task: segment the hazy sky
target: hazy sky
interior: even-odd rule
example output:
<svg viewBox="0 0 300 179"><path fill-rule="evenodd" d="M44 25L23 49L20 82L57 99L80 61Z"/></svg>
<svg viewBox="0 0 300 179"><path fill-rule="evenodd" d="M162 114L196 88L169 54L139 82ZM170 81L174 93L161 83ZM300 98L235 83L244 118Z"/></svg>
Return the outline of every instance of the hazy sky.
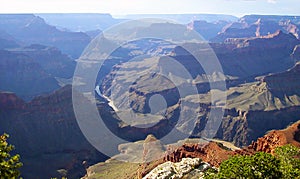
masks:
<svg viewBox="0 0 300 179"><path fill-rule="evenodd" d="M110 13L114 15L137 14L161 14L200 13L207 13L230 14L238 16L241 16L245 14L271 14L300 15L300 0L0 0L0 13L40 13L44 12L67 13L73 12L84 13Z"/></svg>

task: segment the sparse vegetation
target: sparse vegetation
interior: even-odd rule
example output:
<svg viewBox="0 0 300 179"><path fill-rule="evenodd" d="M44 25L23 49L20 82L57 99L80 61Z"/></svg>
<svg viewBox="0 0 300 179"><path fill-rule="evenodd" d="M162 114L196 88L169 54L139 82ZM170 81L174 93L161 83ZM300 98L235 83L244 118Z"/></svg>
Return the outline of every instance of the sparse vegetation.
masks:
<svg viewBox="0 0 300 179"><path fill-rule="evenodd" d="M89 175L90 176L86 178L108 178L131 179L138 179L138 176L139 164L137 163L124 162L116 160L110 160L103 163L100 163L89 168L89 172L88 170Z"/></svg>

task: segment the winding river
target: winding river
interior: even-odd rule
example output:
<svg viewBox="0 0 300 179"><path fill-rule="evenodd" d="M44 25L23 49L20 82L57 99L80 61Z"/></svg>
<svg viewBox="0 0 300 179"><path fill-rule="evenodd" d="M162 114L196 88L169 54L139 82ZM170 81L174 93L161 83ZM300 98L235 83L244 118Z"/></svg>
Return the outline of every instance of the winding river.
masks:
<svg viewBox="0 0 300 179"><path fill-rule="evenodd" d="M115 106L113 101L109 98L100 92L99 86L96 86L95 90L98 95L102 97L108 101L108 104L111 108L112 106L112 109L116 112L118 112L119 111L117 107Z"/></svg>

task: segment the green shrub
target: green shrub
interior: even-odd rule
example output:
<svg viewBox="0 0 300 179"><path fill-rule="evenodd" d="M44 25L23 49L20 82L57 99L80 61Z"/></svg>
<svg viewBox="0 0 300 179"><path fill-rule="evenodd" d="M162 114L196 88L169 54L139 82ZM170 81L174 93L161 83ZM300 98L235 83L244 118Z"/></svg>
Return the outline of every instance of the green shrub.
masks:
<svg viewBox="0 0 300 179"><path fill-rule="evenodd" d="M18 170L22 165L23 164L19 161L20 157L18 154L16 155L11 156L10 152L13 150L14 150L14 146L8 144L7 140L9 136L6 134L4 134L0 136L0 173L1 179L11 179L18 178L20 175L20 171Z"/></svg>
<svg viewBox="0 0 300 179"><path fill-rule="evenodd" d="M255 178L259 179L259 178L263 179L272 178L281 178L282 174L279 168L280 164L280 161L275 157L270 154L261 152L260 152L250 156L235 156L223 162L220 167L219 173L217 174L217 178Z"/></svg>
<svg viewBox="0 0 300 179"><path fill-rule="evenodd" d="M219 171L213 170L209 170L205 173L205 177L210 179L215 178L225 179L230 178L250 178L256 179L271 178L300 179L300 149L294 146L290 145L284 145L286 146L279 147L275 149L275 154L274 156L270 154L262 152L259 152L251 156L242 156L240 155L234 156L227 160L223 162L220 166Z"/></svg>
<svg viewBox="0 0 300 179"><path fill-rule="evenodd" d="M280 161L280 169L283 175L283 178L287 179L291 179L300 178L300 149L292 145L284 145L286 146L279 147L275 149L275 155Z"/></svg>

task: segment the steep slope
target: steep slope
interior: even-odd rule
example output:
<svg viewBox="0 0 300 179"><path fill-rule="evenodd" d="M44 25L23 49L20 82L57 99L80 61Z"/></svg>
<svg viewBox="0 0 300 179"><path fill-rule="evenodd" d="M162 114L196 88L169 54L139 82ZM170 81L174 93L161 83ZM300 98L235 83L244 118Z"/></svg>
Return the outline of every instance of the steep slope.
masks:
<svg viewBox="0 0 300 179"><path fill-rule="evenodd" d="M44 19L34 15L30 14L2 14L0 17L0 29L11 35L15 38L28 45L33 44L40 44L57 47L65 53L73 57L74 58L78 58L83 50L90 41L90 37L85 34L81 32L71 32L59 30L55 27L49 25L45 23Z"/></svg>
<svg viewBox="0 0 300 179"><path fill-rule="evenodd" d="M0 79L1 79L0 90L5 91L11 91L17 93L21 97L27 100L39 94L50 92L54 90L59 88L58 83L55 78L48 73L42 68L40 64L36 62L26 55L22 54L15 54L9 51L1 50L0 53L0 74L1 72Z"/></svg>
<svg viewBox="0 0 300 179"><path fill-rule="evenodd" d="M37 95L51 92L59 88L59 84L58 79L65 78L71 78L73 75L76 63L70 58L59 50L57 48L40 45L35 44L30 46L24 47L15 48L6 50L1 50L0 57L0 68L1 78L0 90L15 92L17 95L26 100L32 99L33 97Z"/></svg>
<svg viewBox="0 0 300 179"><path fill-rule="evenodd" d="M273 34L260 37L247 38L237 39L235 38L228 40L228 44L211 44L211 45L219 59L219 60L222 65L225 75L236 76L243 79L251 78L270 73L282 72L290 68L294 65L295 61L290 55L293 53L294 47L300 43L294 36L290 34L286 34L281 31L277 31Z"/></svg>
<svg viewBox="0 0 300 179"><path fill-rule="evenodd" d="M51 47L37 44L32 44L34 45L27 46L23 48L8 50L12 53L18 55L22 55L27 56L31 59L36 63L37 63L48 73L54 77L65 78L71 78L73 75L76 63L76 62L71 59L70 57L65 54L62 53L59 49L55 47Z"/></svg>
<svg viewBox="0 0 300 179"><path fill-rule="evenodd" d="M25 164L21 169L23 178L48 178L65 176L69 178L77 178L85 174L85 167L98 162L102 161L107 158L100 153L89 144L81 132L78 126L74 115L72 101L71 86L66 86L51 94L38 97L30 102L26 103L21 100L13 94L9 93L0 93L1 98L0 111L0 133L6 133L10 134L9 141L15 145L17 153L21 154L21 161ZM79 94L78 97L82 97L82 102L89 102Z"/></svg>

